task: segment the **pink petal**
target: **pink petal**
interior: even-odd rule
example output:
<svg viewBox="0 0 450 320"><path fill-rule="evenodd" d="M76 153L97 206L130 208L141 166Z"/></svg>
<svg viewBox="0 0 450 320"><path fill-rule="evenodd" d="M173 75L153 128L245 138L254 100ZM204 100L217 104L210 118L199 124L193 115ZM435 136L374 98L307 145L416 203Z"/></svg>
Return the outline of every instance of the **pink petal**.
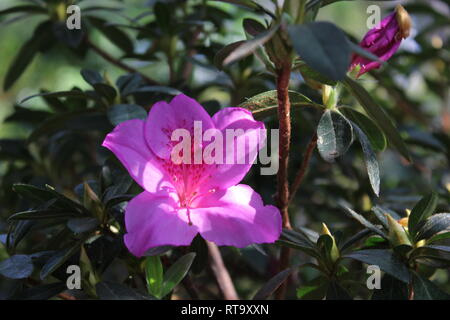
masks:
<svg viewBox="0 0 450 320"><path fill-rule="evenodd" d="M113 152L126 168L133 179L146 190L150 192L155 192L167 186L170 186L168 178L160 166L155 156L148 146L144 138L144 126L145 122L142 120L129 120L117 125L113 131L107 135L102 145Z"/></svg>
<svg viewBox="0 0 450 320"><path fill-rule="evenodd" d="M194 121L201 121L203 131L214 127L211 118L199 103L183 94L180 94L173 98L169 104L163 101L155 103L152 107L146 122L146 139L154 153L164 159L170 159L172 147L179 142L171 142L172 132L176 129L187 129L193 138Z"/></svg>
<svg viewBox="0 0 450 320"><path fill-rule="evenodd" d="M211 171L209 180L203 186L203 190L210 189L226 188L238 184L244 177L250 169L257 156L258 151L265 145L266 136L264 128L264 123L254 120L251 112L242 108L225 108L216 113L213 118L216 128L222 131L224 146L223 158L222 163L214 167ZM245 134L234 138L233 142L227 146L226 135L227 130L235 130L241 128ZM244 151L240 156L241 162L237 161L239 153L237 147L241 144L245 146ZM227 164L226 156L234 154L234 158L231 164Z"/></svg>
<svg viewBox="0 0 450 320"><path fill-rule="evenodd" d="M153 194L144 191L129 202L126 208L125 217L125 221L127 232L124 238L125 243L127 247L135 256L140 257L149 249L153 247L168 245L179 246L185 246L190 244L198 231L197 227L189 224L188 218L185 210L177 210L177 203L173 195L165 193Z"/></svg>
<svg viewBox="0 0 450 320"><path fill-rule="evenodd" d="M221 190L203 198L197 205L197 208L191 210L191 216L193 224L197 226L202 237L219 245L243 247L256 243L274 243L279 237L282 229L280 212L276 207L269 205L265 207L260 196L251 187L244 185L238 185L225 190Z"/></svg>

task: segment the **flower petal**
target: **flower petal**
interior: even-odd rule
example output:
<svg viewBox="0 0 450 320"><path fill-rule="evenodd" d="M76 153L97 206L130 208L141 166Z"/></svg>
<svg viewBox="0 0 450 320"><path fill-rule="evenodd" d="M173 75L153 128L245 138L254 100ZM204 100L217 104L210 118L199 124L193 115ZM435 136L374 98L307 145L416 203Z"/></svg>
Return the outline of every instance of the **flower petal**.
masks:
<svg viewBox="0 0 450 320"><path fill-rule="evenodd" d="M186 129L190 132L192 137L194 133L194 121L201 121L203 131L214 127L211 118L199 103L193 99L183 94L179 94L169 104L163 101L155 103L152 107L146 122L146 139L150 147L155 154L164 159L170 159L172 148L174 144L179 143L171 141L172 132L177 129Z"/></svg>
<svg viewBox="0 0 450 320"><path fill-rule="evenodd" d="M217 129L221 130L223 138L223 159L222 163L214 167L210 173L210 178L203 186L203 191L207 189L224 189L237 184L241 181L250 169L254 162L260 149L265 145L266 135L264 123L253 119L251 112L242 108L225 108L216 113L212 118ZM231 139L228 139L227 132L232 133L233 131L237 134L234 137L230 135ZM239 135L239 129L243 134ZM227 144L227 140L232 141Z"/></svg>
<svg viewBox="0 0 450 320"><path fill-rule="evenodd" d="M135 119L123 122L116 126L114 130L107 135L102 145L113 152L126 168L133 179L146 190L150 192L155 192L167 186L170 186L168 177L160 167L159 163L155 156L146 143L144 136L144 121Z"/></svg>
<svg viewBox="0 0 450 320"><path fill-rule="evenodd" d="M280 211L275 207L270 205L264 206L260 195L247 185L238 185L225 190L221 190L215 193L205 197L197 204L197 208L192 210L191 215L193 224L197 226L202 237L219 245L224 245L240 247L244 247L256 243L272 243L278 239L282 228Z"/></svg>
<svg viewBox="0 0 450 320"><path fill-rule="evenodd" d="M155 194L147 192L142 192L128 203L125 214L125 221L127 232L124 238L125 243L127 247L135 256L140 257L149 249L154 247L167 245L180 246L185 246L190 244L198 231L197 227L193 225L189 225L188 217L185 210L177 210L177 204L176 199L172 194L164 193Z"/></svg>

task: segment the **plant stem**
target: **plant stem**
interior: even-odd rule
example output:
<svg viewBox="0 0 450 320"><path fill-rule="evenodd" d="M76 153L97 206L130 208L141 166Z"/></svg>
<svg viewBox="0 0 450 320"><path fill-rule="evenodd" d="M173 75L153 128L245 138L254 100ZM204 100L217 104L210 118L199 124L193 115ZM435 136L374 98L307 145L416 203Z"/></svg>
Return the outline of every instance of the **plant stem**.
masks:
<svg viewBox="0 0 450 320"><path fill-rule="evenodd" d="M208 248L210 258L211 262L211 268L216 278L216 280L225 300L239 300L239 299L228 271L223 261L219 248L213 242L206 241Z"/></svg>
<svg viewBox="0 0 450 320"><path fill-rule="evenodd" d="M136 73L140 74L140 75L144 81L150 85L159 85L159 83L147 76L141 73L137 70L131 67L119 60L115 58L93 43L91 42L89 38L86 38L86 44L95 52L107 61L126 71L130 73Z"/></svg>
<svg viewBox="0 0 450 320"><path fill-rule="evenodd" d="M292 201L302 182L304 177L314 150L317 144L317 140L318 138L316 132L311 139L308 145L304 155L303 158L302 163L295 179L291 187L290 197L289 198L289 202L291 202Z"/></svg>
<svg viewBox="0 0 450 320"><path fill-rule="evenodd" d="M282 226L286 229L291 229L288 209L289 201L289 192L288 169L289 156L291 132L290 105L288 90L291 71L291 62L287 61L278 69L277 82L278 112L280 136L279 137L279 170L277 176L277 184L278 188L277 197L277 204L282 216ZM288 267L290 258L290 248L286 247L282 247L280 256L279 267L279 271L286 269ZM286 284L290 281L285 281L279 288L276 293L276 298L281 300L285 296Z"/></svg>

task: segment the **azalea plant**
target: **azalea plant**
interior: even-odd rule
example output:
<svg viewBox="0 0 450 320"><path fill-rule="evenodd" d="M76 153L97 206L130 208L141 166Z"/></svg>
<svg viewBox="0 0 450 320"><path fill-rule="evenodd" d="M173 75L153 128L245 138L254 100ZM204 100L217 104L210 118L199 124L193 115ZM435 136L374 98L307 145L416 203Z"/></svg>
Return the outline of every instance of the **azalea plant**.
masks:
<svg viewBox="0 0 450 320"><path fill-rule="evenodd" d="M401 5L393 1L379 1L380 20L357 36L327 14L328 10L353 10L366 19L368 3L316 0L255 1L249 0L143 1L130 10L128 2L48 1L31 0L0 10L4 25L36 21L36 27L13 56L2 79L4 92L19 92L22 79L31 67L57 55L75 58L84 84L72 87L61 80L58 90L41 87L31 95L21 93L3 124L11 128L8 136L0 136L0 297L4 299L321 299L331 300L448 299L450 255L450 156L448 97L448 34L448 9L442 1L410 1ZM80 27L68 28L78 15ZM424 15L433 19L426 25L419 18Z"/></svg>

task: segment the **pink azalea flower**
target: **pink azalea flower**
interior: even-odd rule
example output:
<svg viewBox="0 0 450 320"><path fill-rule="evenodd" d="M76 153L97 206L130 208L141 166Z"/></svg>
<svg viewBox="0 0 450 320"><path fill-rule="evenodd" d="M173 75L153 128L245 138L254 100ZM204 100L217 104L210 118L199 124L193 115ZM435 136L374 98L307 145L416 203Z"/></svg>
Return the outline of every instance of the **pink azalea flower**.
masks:
<svg viewBox="0 0 450 320"><path fill-rule="evenodd" d="M129 202L125 212L125 220L127 232L124 239L127 247L136 256L142 256L149 248L166 245L180 246L189 245L198 232L205 239L220 245L243 247L256 243L272 243L278 239L281 231L281 217L278 209L270 205L265 206L259 194L247 185L238 184L249 170L257 154L246 144L245 154L250 158L244 164L198 164L174 163L170 157L175 143L171 140L173 130L183 128L193 133L195 121L201 121L203 134L207 129L220 130L225 138L225 129L245 129L245 134L234 139L234 143L264 129L264 124L254 120L251 113L241 108L226 108L210 117L200 104L187 96L180 94L169 103L162 101L154 104L146 120L130 120L120 124L106 137L102 145L114 153L123 164L133 178L144 190ZM262 147L265 141L265 135L260 134L258 148ZM203 141L200 148L204 148L209 144Z"/></svg>
<svg viewBox="0 0 450 320"><path fill-rule="evenodd" d="M360 46L375 55L381 60L386 62L397 51L401 43L401 41L409 36L411 25L411 20L406 10L400 5L398 5L395 11L383 19L378 26L368 31L361 42ZM380 67L381 63L377 61L373 61L358 55L354 54L351 63L351 69L359 65L361 68L357 76L358 77L369 71Z"/></svg>

